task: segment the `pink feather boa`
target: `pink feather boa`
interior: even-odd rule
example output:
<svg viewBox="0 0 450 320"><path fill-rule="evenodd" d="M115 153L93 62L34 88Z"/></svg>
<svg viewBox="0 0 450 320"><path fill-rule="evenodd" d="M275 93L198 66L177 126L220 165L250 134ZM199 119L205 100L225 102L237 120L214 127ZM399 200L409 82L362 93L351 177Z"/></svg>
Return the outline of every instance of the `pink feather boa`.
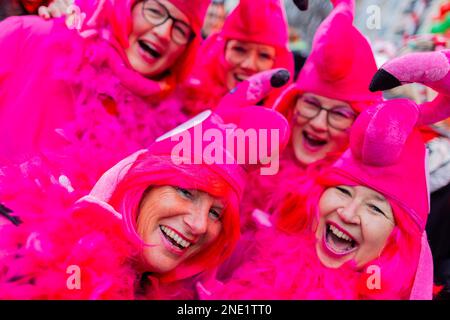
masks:
<svg viewBox="0 0 450 320"><path fill-rule="evenodd" d="M206 289L212 294L201 296L207 299L237 299L248 300L260 299L264 300L295 299L303 300L308 299L359 299L359 288L362 274L349 263L338 269L331 269L323 266L317 256L315 249L316 240L312 234L289 235L272 229L264 229L254 235L245 237L240 247L246 247L245 260L241 261L242 264L225 283L206 284Z"/></svg>
<svg viewBox="0 0 450 320"><path fill-rule="evenodd" d="M141 289L143 271L139 267L139 260L137 254L141 248L128 239L121 220L100 206L85 202L73 203L78 196L77 192L71 188L68 180L36 158L31 162L18 166L3 168L0 172L0 202L13 210L13 216L19 216L23 223L17 227L6 221L0 222L0 299L170 299L191 299L195 297L193 286L194 278L171 283L161 283L156 276L146 276L146 285ZM70 290L66 284L71 275L68 271L70 266L78 266L81 274L81 289Z"/></svg>

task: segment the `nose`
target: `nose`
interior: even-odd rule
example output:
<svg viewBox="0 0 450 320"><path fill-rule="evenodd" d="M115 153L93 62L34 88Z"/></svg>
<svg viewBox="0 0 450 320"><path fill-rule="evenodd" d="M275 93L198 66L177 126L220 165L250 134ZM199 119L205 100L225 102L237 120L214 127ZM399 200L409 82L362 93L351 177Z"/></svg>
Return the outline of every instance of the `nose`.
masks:
<svg viewBox="0 0 450 320"><path fill-rule="evenodd" d="M352 202L342 207L337 209L337 213L341 220L347 224L360 224L361 221L358 212L358 204L354 201L352 201Z"/></svg>
<svg viewBox="0 0 450 320"><path fill-rule="evenodd" d="M188 226L188 231L193 235L199 236L206 233L208 225L209 208L203 207L194 206L188 210L190 211L185 215L183 219L184 223Z"/></svg>
<svg viewBox="0 0 450 320"><path fill-rule="evenodd" d="M309 123L314 130L321 132L326 131L328 130L327 115L327 111L322 109L315 117L311 119Z"/></svg>
<svg viewBox="0 0 450 320"><path fill-rule="evenodd" d="M255 52L250 52L250 53L244 60L241 64L241 66L244 70L245 69L256 72L258 70L257 63L257 56Z"/></svg>
<svg viewBox="0 0 450 320"><path fill-rule="evenodd" d="M152 29L153 33L157 35L160 40L170 41L171 39L171 33L173 21L170 19L168 19L168 20L161 24L153 27Z"/></svg>

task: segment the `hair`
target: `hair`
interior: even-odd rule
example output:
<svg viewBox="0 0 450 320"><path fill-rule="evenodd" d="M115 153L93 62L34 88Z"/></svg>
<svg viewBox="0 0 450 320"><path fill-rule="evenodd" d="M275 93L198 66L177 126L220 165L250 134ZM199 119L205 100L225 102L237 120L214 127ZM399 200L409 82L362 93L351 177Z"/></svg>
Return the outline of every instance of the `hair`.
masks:
<svg viewBox="0 0 450 320"><path fill-rule="evenodd" d="M379 289L368 289L367 281L371 274L367 272L361 272L357 295L362 299L408 299L411 291L419 259L421 233L407 212L393 200L388 198L394 214L396 224L386 243L381 255L377 258L367 263L362 269L366 271L369 266L377 265L381 271L381 285ZM306 184L296 191L287 193L276 210L276 227L287 234L297 234L305 231L314 232L319 216L318 203L324 191L329 188L338 184L321 177L309 184ZM353 264L354 260L345 264Z"/></svg>
<svg viewBox="0 0 450 320"><path fill-rule="evenodd" d="M119 212L123 214L124 223L128 234L142 245L146 245L136 232L136 220L142 198L150 186L175 186L183 188L200 190L206 192L212 196L223 198L226 202L224 211L221 218L222 224L222 230L218 238L208 247L194 256L189 258L174 270L160 276L160 281L169 282L187 278L218 265L230 255L239 237L239 196L226 181L226 180L206 165L175 165L169 157L146 156L145 158L138 159L119 183L110 200L110 204Z"/></svg>

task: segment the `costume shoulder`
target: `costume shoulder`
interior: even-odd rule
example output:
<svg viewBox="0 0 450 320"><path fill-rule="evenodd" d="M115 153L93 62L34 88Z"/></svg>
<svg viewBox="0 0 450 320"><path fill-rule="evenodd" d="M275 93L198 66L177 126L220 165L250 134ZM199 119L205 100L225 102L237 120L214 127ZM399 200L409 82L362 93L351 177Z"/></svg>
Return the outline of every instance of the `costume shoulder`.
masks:
<svg viewBox="0 0 450 320"><path fill-rule="evenodd" d="M36 53L43 50L49 51L52 47L55 53L67 47L73 47L74 43L81 38L76 31L68 29L62 19L45 20L36 16L21 16L19 17L9 17L0 23L0 74L7 68L17 68L22 65L24 61L31 59L37 63Z"/></svg>
<svg viewBox="0 0 450 320"><path fill-rule="evenodd" d="M15 39L16 41L20 40L24 37L28 38L34 36L44 36L49 34L54 27L54 26L59 24L58 20L45 20L37 16L32 15L28 16L16 16L10 17L1 22L0 23L0 39L3 41L7 39L12 40L11 37L21 37L21 39Z"/></svg>
<svg viewBox="0 0 450 320"><path fill-rule="evenodd" d="M45 165L20 166L21 171L14 174L12 167L0 180L0 201L21 219L22 223L18 226L8 223L0 225L0 279L0 299L132 299L134 292L133 286L136 274L128 261L135 251L123 231L122 220L111 212L108 207L89 201L79 201L74 204L73 192L63 177L46 170ZM14 180L16 185L8 188Z"/></svg>

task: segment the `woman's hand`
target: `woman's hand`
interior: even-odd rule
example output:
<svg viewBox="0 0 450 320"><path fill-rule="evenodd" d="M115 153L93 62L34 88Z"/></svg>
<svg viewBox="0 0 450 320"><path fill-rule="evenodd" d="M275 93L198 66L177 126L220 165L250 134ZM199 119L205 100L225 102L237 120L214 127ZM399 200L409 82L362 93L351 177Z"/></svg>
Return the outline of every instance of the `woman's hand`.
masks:
<svg viewBox="0 0 450 320"><path fill-rule="evenodd" d="M40 6L38 10L38 15L44 19L57 18L64 16L68 16L73 13L74 4L74 0L54 0L47 6Z"/></svg>

